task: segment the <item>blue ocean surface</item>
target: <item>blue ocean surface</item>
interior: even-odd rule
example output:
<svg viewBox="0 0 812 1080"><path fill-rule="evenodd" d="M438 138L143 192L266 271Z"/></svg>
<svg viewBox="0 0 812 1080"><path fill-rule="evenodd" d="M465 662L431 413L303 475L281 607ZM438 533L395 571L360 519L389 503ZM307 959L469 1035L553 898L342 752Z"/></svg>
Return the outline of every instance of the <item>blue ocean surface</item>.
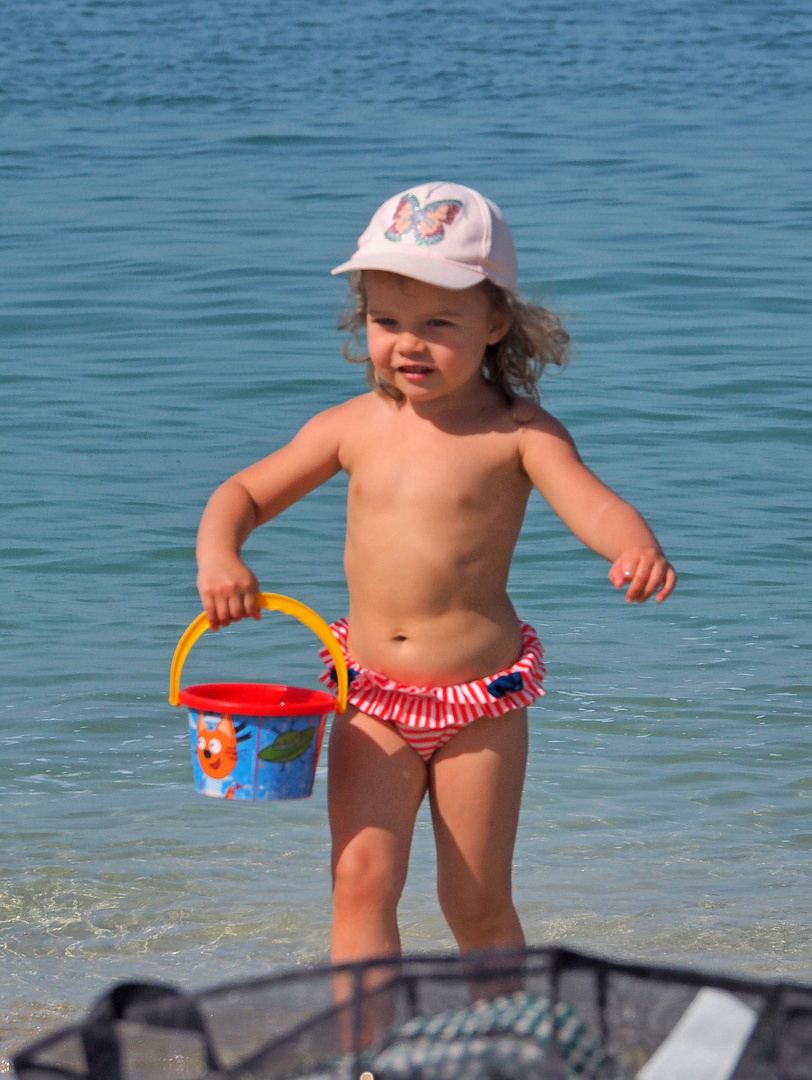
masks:
<svg viewBox="0 0 812 1080"><path fill-rule="evenodd" d="M542 381L543 402L570 428L588 465L651 520L681 577L665 605L627 606L606 580L607 565L578 544L540 499L532 500L512 571L511 596L545 641L548 696L531 709L531 751L515 868L516 900L531 943L560 941L609 953L812 980L812 702L810 660L812 197L811 7L800 0L642 2L312 0L273 5L254 0L0 0L0 414L2 629L0 917L0 1041L5 1052L80 1011L115 979L147 976L194 987L327 957L330 913L324 757L310 801L256 804L201 798L193 788L187 716L167 703L169 662L181 632L199 612L193 553L196 524L208 494L228 474L280 446L312 413L364 390L363 372L340 357L345 284L331 277L380 202L414 182L449 178L478 188L501 205L515 230L523 293L561 312L574 339L573 363ZM266 589L294 596L332 620L347 609L342 567L345 482L337 477L250 538L245 554ZM202 638L187 661L183 682L251 680L317 686L319 642L286 615L271 614ZM452 948L434 893L434 858L428 816L421 812L401 918L406 949Z"/></svg>

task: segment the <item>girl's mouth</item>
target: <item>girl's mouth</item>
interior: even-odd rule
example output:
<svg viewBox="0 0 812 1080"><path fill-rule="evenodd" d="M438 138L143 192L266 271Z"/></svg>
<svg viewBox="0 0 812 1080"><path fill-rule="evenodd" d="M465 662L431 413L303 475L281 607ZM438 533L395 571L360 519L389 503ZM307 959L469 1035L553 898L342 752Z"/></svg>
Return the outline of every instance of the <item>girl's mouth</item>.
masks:
<svg viewBox="0 0 812 1080"><path fill-rule="evenodd" d="M423 365L407 365L397 369L399 374L409 381L415 382L419 382L423 380L427 377L432 374L433 370L431 367Z"/></svg>

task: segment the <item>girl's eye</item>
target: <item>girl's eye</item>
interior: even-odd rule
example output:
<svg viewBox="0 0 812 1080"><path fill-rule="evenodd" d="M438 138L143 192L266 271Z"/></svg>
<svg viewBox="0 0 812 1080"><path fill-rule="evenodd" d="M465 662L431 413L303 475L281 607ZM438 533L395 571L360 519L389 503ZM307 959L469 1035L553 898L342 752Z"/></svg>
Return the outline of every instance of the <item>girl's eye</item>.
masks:
<svg viewBox="0 0 812 1080"><path fill-rule="evenodd" d="M381 326L385 328L392 328L395 324L395 320L391 318L383 317L376 317L371 320L376 325Z"/></svg>
<svg viewBox="0 0 812 1080"><path fill-rule="evenodd" d="M452 325L450 321L446 319L438 318L429 321L429 325L433 327L447 327Z"/></svg>

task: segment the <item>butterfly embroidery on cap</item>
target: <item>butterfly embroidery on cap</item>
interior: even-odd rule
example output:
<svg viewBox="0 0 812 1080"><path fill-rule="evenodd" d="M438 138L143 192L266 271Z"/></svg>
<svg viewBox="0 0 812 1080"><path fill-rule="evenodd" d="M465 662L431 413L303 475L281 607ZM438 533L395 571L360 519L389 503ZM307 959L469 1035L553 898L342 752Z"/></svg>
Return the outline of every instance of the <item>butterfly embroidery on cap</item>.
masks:
<svg viewBox="0 0 812 1080"><path fill-rule="evenodd" d="M421 208L417 198L412 193L402 197L395 211L392 222L383 235L392 242L398 242L411 231L417 244L426 246L436 244L444 239L446 226L451 225L463 207L463 202L453 199L434 201Z"/></svg>

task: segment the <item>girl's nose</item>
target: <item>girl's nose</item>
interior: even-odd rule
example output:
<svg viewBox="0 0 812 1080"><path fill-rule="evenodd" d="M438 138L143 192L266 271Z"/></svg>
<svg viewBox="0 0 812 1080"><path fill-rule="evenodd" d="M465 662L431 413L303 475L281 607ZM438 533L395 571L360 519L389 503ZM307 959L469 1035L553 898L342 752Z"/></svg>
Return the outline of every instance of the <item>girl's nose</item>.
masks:
<svg viewBox="0 0 812 1080"><path fill-rule="evenodd" d="M404 332L399 336L398 345L398 351L404 354L411 354L425 351L425 342L420 338L411 332Z"/></svg>

